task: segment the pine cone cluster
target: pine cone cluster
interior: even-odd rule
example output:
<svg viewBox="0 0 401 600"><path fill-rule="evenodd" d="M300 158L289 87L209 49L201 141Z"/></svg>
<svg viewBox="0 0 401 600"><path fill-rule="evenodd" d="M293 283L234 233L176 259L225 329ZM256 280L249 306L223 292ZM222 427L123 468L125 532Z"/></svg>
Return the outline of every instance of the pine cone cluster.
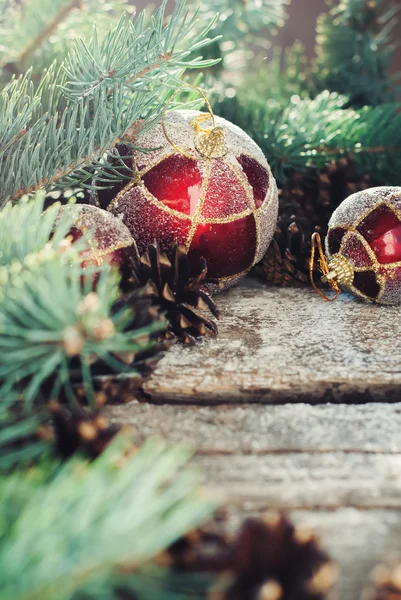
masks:
<svg viewBox="0 0 401 600"><path fill-rule="evenodd" d="M245 521L235 537L231 537L214 529L201 529L182 539L169 549L170 566L180 571L206 572L218 575L208 595L208 600L322 600L326 598L336 579L336 568L327 555L320 547L316 538L312 533L298 529L283 516L278 515L266 520L252 518Z"/></svg>
<svg viewBox="0 0 401 600"><path fill-rule="evenodd" d="M351 159L344 158L337 162L332 162L324 169L309 168L304 174L297 173L285 184L279 185L280 191L280 203L278 224L273 240L265 256L256 268L256 273L271 283L279 285L301 285L309 282L309 274L310 240L313 232L318 231L323 239L326 235L328 222L333 212L345 198L354 193L369 187L369 177L360 172Z"/></svg>
<svg viewBox="0 0 401 600"><path fill-rule="evenodd" d="M198 273L192 273L189 264L187 254L183 246L174 246L169 254L162 252L157 244L153 244L142 256L137 255L132 258L128 276L122 279L122 289L126 292L125 301L130 302L131 290L142 289L144 295L155 307L159 307L169 323L169 333L187 344L193 343L198 336L216 335L218 329L215 319L219 319L220 313L212 298L207 286L212 285L218 285L217 281L207 277L207 263L203 260Z"/></svg>

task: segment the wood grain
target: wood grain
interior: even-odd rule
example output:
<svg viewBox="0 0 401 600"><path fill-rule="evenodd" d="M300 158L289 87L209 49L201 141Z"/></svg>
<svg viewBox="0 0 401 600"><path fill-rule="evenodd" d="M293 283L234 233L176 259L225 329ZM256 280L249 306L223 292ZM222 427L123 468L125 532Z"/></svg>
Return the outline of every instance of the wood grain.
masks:
<svg viewBox="0 0 401 600"><path fill-rule="evenodd" d="M151 435L160 435L175 443L181 442L195 449L194 463L204 471L207 487L219 494L231 514L230 526L234 527L248 514L264 514L268 510L286 511L294 521L317 531L324 545L342 569L336 596L340 600L358 600L373 568L387 553L401 549L401 323L399 308L386 308L363 304L345 295L336 304L327 304L308 290L272 289L248 280L217 299L224 312L219 338L202 341L192 348L177 346L168 352L144 387L143 398L106 409L113 420L131 427L138 442Z"/></svg>
<svg viewBox="0 0 401 600"><path fill-rule="evenodd" d="M169 351L154 374L143 388L152 402L198 403L211 404L234 402L284 403L288 401L315 403L338 402L364 402L374 400L396 401L400 399L401 373L401 322L399 308L365 304L345 294L334 304L326 303L311 290L270 288L249 279L216 299L224 312L219 335L216 339L208 339L190 348L178 346Z"/></svg>
<svg viewBox="0 0 401 600"><path fill-rule="evenodd" d="M286 404L282 406L244 405L205 406L157 405L134 401L126 405L108 407L109 416L119 423L132 427L139 442L151 435L161 435L171 441L192 445L197 451L194 461L204 471L208 487L218 493L229 508L231 528L235 529L246 515L261 515L273 509L287 512L296 523L311 528L319 534L321 542L341 568L336 597L341 600L358 600L362 589L367 585L372 568L388 553L401 550L401 404L327 405Z"/></svg>
<svg viewBox="0 0 401 600"><path fill-rule="evenodd" d="M156 405L134 401L128 404L108 407L107 411L118 422L132 426L139 440L143 440L152 435L161 435L173 442L183 442L194 446L200 454L220 455L243 454L260 455L278 453L317 453L342 451L346 453L401 453L401 403L390 404L372 403L361 405L330 405L287 404L280 406L248 405L235 406L231 405L208 406Z"/></svg>
<svg viewBox="0 0 401 600"><path fill-rule="evenodd" d="M367 411L365 406L321 406L289 405L277 407L248 406L239 408L221 407L196 408L192 407L156 406L132 403L128 406L109 409L112 417L119 422L133 425L139 441L151 435L161 435L172 442L180 442L194 447L196 451L195 463L206 473L208 485L219 491L227 501L238 506L260 510L272 508L281 510L308 509L335 509L339 507L376 508L401 508L401 437L399 432L401 405L373 405ZM387 408L389 412L385 423L379 417Z"/></svg>

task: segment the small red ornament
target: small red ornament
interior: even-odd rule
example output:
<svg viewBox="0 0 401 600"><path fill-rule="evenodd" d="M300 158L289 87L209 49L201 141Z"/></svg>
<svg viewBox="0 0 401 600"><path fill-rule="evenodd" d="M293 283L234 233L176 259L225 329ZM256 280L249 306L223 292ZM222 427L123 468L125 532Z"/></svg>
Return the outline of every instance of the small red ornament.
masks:
<svg viewBox="0 0 401 600"><path fill-rule="evenodd" d="M401 187L378 187L356 193L345 200L332 215L326 240L327 268L323 267L325 272L322 280L331 282L334 290L337 284L364 300L384 304L401 304Z"/></svg>
<svg viewBox="0 0 401 600"><path fill-rule="evenodd" d="M88 239L88 248L81 252L83 267L90 267L97 266L108 263L122 268L126 262L134 241L129 231L123 223L108 212L96 207L82 204L83 205L69 205L65 206L60 210L67 211L71 211L74 218L74 224L69 233L73 243L89 232L90 236Z"/></svg>
<svg viewBox="0 0 401 600"><path fill-rule="evenodd" d="M278 208L277 187L268 164L259 148L242 130L221 118L195 111L168 111L163 123L135 139L135 146L151 149L147 152L135 152L133 156L134 178L122 189L108 206L108 210L120 218L130 231L141 254L156 241L163 251L169 252L174 243L185 246L191 268L198 269L202 257L207 261L209 277L218 279L221 287L232 285L263 257L275 230ZM211 119L213 127L205 128L199 124Z"/></svg>

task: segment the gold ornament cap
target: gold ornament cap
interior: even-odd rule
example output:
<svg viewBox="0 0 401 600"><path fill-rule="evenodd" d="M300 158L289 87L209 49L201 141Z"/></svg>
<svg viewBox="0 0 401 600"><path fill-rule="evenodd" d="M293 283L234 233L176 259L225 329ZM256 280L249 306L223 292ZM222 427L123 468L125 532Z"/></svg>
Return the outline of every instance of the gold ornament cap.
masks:
<svg viewBox="0 0 401 600"><path fill-rule="evenodd" d="M312 235L311 244L311 254L309 264L310 281L316 292L325 300L331 302L337 299L341 292L339 285L348 286L352 285L354 278L354 268L350 261L340 253L336 254L328 261L323 250L321 239L319 234L316 232ZM315 285L314 277L315 255L317 250L319 257L319 268L323 275L321 281L329 284L334 293L332 297L328 296L320 289Z"/></svg>
<svg viewBox="0 0 401 600"><path fill-rule="evenodd" d="M177 94L179 94L182 90L187 88L195 90L201 95L207 106L208 113L203 113L194 118L191 123L196 135L195 140L195 146L198 152L207 159L214 159L223 157L227 154L228 150L225 140L224 129L220 126L216 126L213 112L209 100L201 89L190 84L185 84L178 89L170 98L162 114L161 123L164 134L167 140L174 149L181 154L190 158L194 158L186 152L186 151L175 144L170 137L166 129L165 122L165 115L169 105ZM211 120L211 127L202 127L202 124Z"/></svg>
<svg viewBox="0 0 401 600"><path fill-rule="evenodd" d="M224 131L221 126L216 126L211 129L202 129L198 131L195 142L195 146L199 153L203 155L206 158L212 159L224 157L228 150L225 142ZM192 122L192 126L196 129L196 122L199 117L198 117Z"/></svg>
<svg viewBox="0 0 401 600"><path fill-rule="evenodd" d="M348 286L352 285L354 278L354 269L352 265L348 259L341 254L335 254L328 263L329 272L321 277L321 281L328 284L330 280L335 279L339 285Z"/></svg>

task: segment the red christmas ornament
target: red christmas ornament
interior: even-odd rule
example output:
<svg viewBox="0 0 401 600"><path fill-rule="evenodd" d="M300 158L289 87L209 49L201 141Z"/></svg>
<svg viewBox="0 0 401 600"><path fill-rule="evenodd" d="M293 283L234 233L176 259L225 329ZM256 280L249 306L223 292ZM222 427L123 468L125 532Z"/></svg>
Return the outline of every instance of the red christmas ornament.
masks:
<svg viewBox="0 0 401 600"><path fill-rule="evenodd" d="M364 300L384 304L401 304L401 187L379 187L356 193L345 200L332 215L326 240L327 267L323 266L325 273L323 281L330 281L338 296L339 286L345 288Z"/></svg>
<svg viewBox="0 0 401 600"><path fill-rule="evenodd" d="M121 268L126 262L130 252L132 252L132 245L134 241L129 231L121 221L109 213L99 208L88 205L69 205L62 207L62 211L71 211L74 218L74 224L68 235L72 238L73 243L89 232L88 247L81 254L83 260L81 264L85 267L98 266L106 262Z"/></svg>
<svg viewBox="0 0 401 600"><path fill-rule="evenodd" d="M207 260L209 277L219 279L221 287L227 287L235 282L263 257L275 230L278 208L278 196L276 184L269 167L260 149L242 130L221 118L195 111L172 111L167 114L163 123L134 140L137 147L150 149L147 153L135 152L132 160L135 177L117 195L107 209L120 218L130 231L136 242L140 253L145 252L148 246L156 241L163 251L167 252L175 242L186 247L191 267L198 268L202 257ZM207 120L212 120L212 127L200 127Z"/></svg>

